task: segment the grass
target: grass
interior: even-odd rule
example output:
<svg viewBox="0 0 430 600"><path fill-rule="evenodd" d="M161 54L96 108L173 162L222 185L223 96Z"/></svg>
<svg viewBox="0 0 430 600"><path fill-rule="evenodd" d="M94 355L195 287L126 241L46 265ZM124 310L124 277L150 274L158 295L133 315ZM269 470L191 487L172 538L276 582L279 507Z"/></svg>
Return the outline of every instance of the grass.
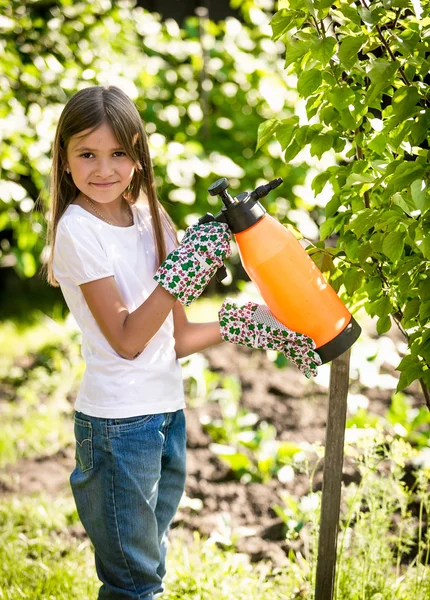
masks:
<svg viewBox="0 0 430 600"><path fill-rule="evenodd" d="M91 547L89 541L76 536L73 530L79 520L71 497L51 499L43 496L4 501L0 506L0 560L2 567L0 574L0 599L15 600L26 598L33 600L69 600L74 597L83 600L96 598L99 585L95 572ZM163 597L167 600L229 600L233 598L240 600L292 598L304 583L302 574L294 563L288 571L273 572L268 565L261 564L253 566L246 555L221 550L212 543L200 539L197 534L191 547L184 547L178 539L172 544L168 559L167 591Z"/></svg>
<svg viewBox="0 0 430 600"><path fill-rule="evenodd" d="M0 506L0 598L7 600L26 598L33 600L69 600L74 597L83 600L96 598L99 583L96 577L91 546L87 538L81 535L77 513L71 496L52 498L40 495L33 497L4 499ZM398 539L393 543L390 525L392 513L396 508L395 492L387 482L376 482L370 473L362 486L348 488L347 501L350 510L339 539L336 600L423 600L430 597L430 576L428 565L429 541L422 540L422 550L415 561L401 569L393 560L393 549L399 548ZM267 563L251 564L248 556L229 550L222 550L210 540L203 540L195 532L193 544L186 546L177 534L169 552L165 600L241 600L314 599L315 558L292 554L288 566L275 570ZM429 507L424 491L424 479L417 487L417 495L422 498L420 516L422 526ZM368 512L359 511L364 498L370 507L375 500L378 505ZM313 502L313 521L317 523L318 504ZM407 535L403 535L404 549L408 546ZM406 528L408 528L408 515L404 515ZM353 519L357 519L354 528L350 527ZM317 545L317 535L312 542Z"/></svg>

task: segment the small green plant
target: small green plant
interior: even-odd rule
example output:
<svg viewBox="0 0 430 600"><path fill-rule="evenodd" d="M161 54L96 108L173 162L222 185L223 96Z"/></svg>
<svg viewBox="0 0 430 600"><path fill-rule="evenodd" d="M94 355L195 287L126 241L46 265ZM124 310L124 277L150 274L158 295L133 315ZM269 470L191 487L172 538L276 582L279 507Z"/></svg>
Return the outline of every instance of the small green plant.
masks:
<svg viewBox="0 0 430 600"><path fill-rule="evenodd" d="M426 407L414 408L411 406L410 399L403 392L397 392L392 395L390 406L383 417L372 413L363 407L359 408L356 412L347 419L346 426L348 429L357 428L359 429L383 427L386 433L397 439L403 439L415 447L423 449L429 448L430 444L430 413Z"/></svg>
<svg viewBox="0 0 430 600"><path fill-rule="evenodd" d="M221 417L216 419L205 416L201 416L201 423L214 441L209 447L216 454L231 468L237 478L243 483L253 481L268 482L275 474L281 478L288 476L287 469L281 470L287 466L294 455L302 451L301 445L288 442L281 442L276 440L277 433L274 426L264 421L260 422L257 414L248 411L240 406L241 387L239 380L235 377L227 376L220 379L221 387L212 392L210 399L217 400L221 410Z"/></svg>
<svg viewBox="0 0 430 600"><path fill-rule="evenodd" d="M424 525L424 515L428 518L430 509L429 482L429 471L424 469L414 472L415 483L409 488L404 482L405 467L418 453L406 441L387 436L380 429L371 435L363 435L354 445L345 447L347 454L354 456L362 479L358 485L352 484L345 489L344 495L347 511L343 518L338 547L338 566L336 586L338 600L358 600L365 598L393 599L398 598L426 598L430 592L430 573L429 568L430 536ZM419 508L418 522L411 510L418 504Z"/></svg>
<svg viewBox="0 0 430 600"><path fill-rule="evenodd" d="M386 420L395 435L404 439L414 445L423 448L429 448L430 444L430 412L426 407L412 408L405 394L398 392L392 396L391 404L385 415Z"/></svg>
<svg viewBox="0 0 430 600"><path fill-rule="evenodd" d="M0 439L0 467L15 462L18 458L33 457L42 454L54 454L73 440L73 426L70 418L73 408L67 398L82 372L83 363L80 354L76 332L53 323L47 318L42 322L45 327L37 325L22 330L11 322L3 323L0 328L0 339L8 340L5 344L7 349L0 362L0 389L4 391L4 401L0 406L2 425L2 435Z"/></svg>
<svg viewBox="0 0 430 600"><path fill-rule="evenodd" d="M430 513L429 468L417 468L413 473L414 483L409 487L404 483L405 467L420 454L402 439L395 439L384 433L380 424L377 429L364 431L353 444L346 443L345 454L354 460L361 477L359 485L352 483L343 489L343 502L338 543L335 592L335 600L410 600L430 597L430 534L426 525ZM308 570L312 590L315 578L321 494L311 492L298 500L288 493L282 494L283 505L274 505L274 511L284 520L286 540L302 539L309 552L304 557ZM310 491L315 468L311 472L307 463L303 465L310 478ZM290 550L290 558L294 560L294 553Z"/></svg>

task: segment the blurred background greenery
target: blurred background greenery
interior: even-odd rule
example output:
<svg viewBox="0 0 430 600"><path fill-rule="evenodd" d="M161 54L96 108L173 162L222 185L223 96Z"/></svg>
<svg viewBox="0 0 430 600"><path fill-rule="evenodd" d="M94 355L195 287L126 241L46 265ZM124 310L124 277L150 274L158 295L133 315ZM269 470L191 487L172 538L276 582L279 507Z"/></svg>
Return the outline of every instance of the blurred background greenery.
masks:
<svg viewBox="0 0 430 600"><path fill-rule="evenodd" d="M60 290L49 289L38 273L43 259L44 235L49 203L50 152L57 121L65 103L77 90L91 85L114 84L120 86L135 102L145 124L157 179L158 194L179 229L183 229L199 216L219 209L218 201L207 194L207 187L220 176L229 178L233 194L281 176L285 183L265 200L268 210L282 222L296 224L306 237L318 239L317 225L323 218L324 194L316 200L309 183L309 171L315 171L318 160L285 163L279 143L275 139L256 151L257 130L260 124L272 116L289 117L297 97L294 81L282 72L284 43L272 41L269 23L274 10L273 1L225 3L225 17L215 21L206 7L201 7L187 17L179 10L181 25L167 15L148 11L133 0L80 2L68 0L18 1L0 0L0 117L2 121L0 141L0 313L3 318L13 317L30 320L33 307L55 317L66 315ZM240 266L238 256L233 256L230 265L232 273L227 285L234 289L246 276ZM325 168L334 159L326 153ZM220 18L221 5L217 5L216 16ZM191 13L191 3L185 3Z"/></svg>

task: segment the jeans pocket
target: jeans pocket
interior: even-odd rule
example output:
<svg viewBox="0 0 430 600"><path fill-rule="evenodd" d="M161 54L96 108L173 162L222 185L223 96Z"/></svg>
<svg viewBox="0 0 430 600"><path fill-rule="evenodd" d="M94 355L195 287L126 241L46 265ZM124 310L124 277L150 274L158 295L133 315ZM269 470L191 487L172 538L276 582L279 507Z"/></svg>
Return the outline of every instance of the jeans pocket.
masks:
<svg viewBox="0 0 430 600"><path fill-rule="evenodd" d="M110 436L112 435L124 433L141 427L149 423L156 418L163 415L157 414L150 414L148 415L143 415L139 416L116 419L113 424L110 423L107 427Z"/></svg>
<svg viewBox="0 0 430 600"><path fill-rule="evenodd" d="M92 425L90 422L82 420L75 416L74 421L74 429L76 444L76 452L75 456L77 465L81 468L82 472L85 472L93 467L93 456L92 437L93 439Z"/></svg>

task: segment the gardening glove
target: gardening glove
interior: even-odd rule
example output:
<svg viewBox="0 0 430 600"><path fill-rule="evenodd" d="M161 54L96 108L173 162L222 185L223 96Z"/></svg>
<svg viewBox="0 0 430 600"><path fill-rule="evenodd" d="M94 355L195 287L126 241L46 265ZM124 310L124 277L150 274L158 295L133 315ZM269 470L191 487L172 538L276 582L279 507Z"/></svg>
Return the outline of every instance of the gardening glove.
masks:
<svg viewBox="0 0 430 600"><path fill-rule="evenodd" d="M216 272L223 264L223 260L229 257L231 252L230 248L231 232L226 224L213 221L208 223L196 224L188 228L179 246L167 256L166 260L161 264L153 279L179 300L183 305L188 306L194 300L199 297Z"/></svg>
<svg viewBox="0 0 430 600"><path fill-rule="evenodd" d="M316 346L314 341L306 335L290 330L274 317L267 306L249 302L242 306L238 306L228 297L223 303L219 312L219 319L221 335L223 339L232 343L245 345L252 348L276 350L283 353L287 358L294 363L307 378L317 375L317 366L322 364L321 358L315 350Z"/></svg>

